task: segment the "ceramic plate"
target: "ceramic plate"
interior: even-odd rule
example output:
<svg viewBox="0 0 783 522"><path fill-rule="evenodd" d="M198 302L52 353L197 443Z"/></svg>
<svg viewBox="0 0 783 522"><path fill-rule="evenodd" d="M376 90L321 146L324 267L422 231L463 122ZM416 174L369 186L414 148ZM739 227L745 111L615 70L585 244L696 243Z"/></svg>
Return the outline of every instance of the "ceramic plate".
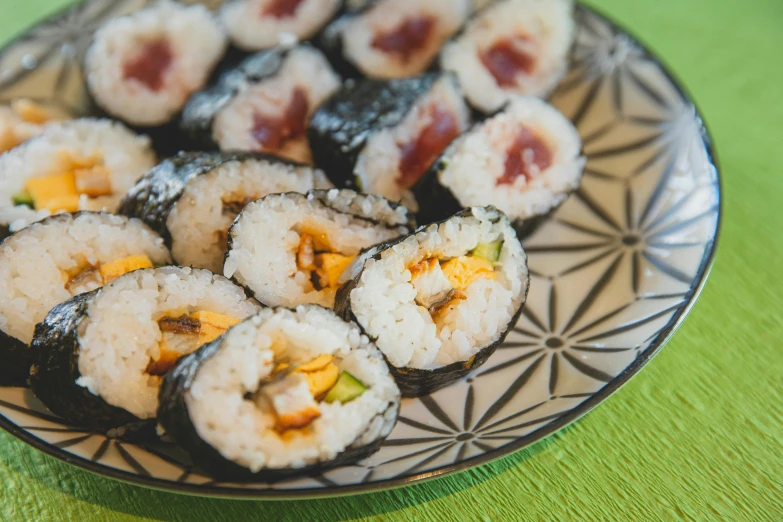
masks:
<svg viewBox="0 0 783 522"><path fill-rule="evenodd" d="M216 482L193 469L184 453L169 444L134 445L70 425L51 415L23 388L0 388L0 426L49 455L102 475L145 486L193 494L253 498L313 497L375 490L414 483L484 464L541 440L593 409L643 368L675 331L693 304L706 279L714 253L720 217L720 187L710 139L691 100L663 66L639 42L602 15L582 6L577 11L579 29L569 72L551 101L575 123L582 137L588 161L582 186L540 230L524 242L532 275L530 295L522 317L501 348L478 371L454 385L423 398L404 400L398 424L380 451L367 460L317 476L270 484L233 484ZM83 112L86 102L79 65L93 30L110 17L143 7L145 0L91 0L34 27L0 53L0 100L23 95Z"/></svg>

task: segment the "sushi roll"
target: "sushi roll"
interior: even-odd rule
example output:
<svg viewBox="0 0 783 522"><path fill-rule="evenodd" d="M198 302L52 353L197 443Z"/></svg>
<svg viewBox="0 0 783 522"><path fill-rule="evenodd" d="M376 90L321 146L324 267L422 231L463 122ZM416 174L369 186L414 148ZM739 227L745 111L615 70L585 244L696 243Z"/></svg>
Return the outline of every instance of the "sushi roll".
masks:
<svg viewBox="0 0 783 522"><path fill-rule="evenodd" d="M315 188L330 188L331 184L320 170L250 153L193 152L180 154L157 165L132 188L121 205L120 213L139 218L164 237L176 262L181 265L205 268L217 273L222 272L229 226L245 204L272 193L291 192L306 192Z"/></svg>
<svg viewBox="0 0 783 522"><path fill-rule="evenodd" d="M168 123L182 108L190 95L204 86L227 47L227 38L217 21L206 7L199 5L186 6L170 0L159 0L149 7L131 14L113 19L97 30L85 56L84 67L88 91L100 108L110 115L132 125L155 127Z"/></svg>
<svg viewBox="0 0 783 522"><path fill-rule="evenodd" d="M455 77L450 74L429 73L415 78L388 80L350 80L313 115L308 133L315 161L338 186L355 187L365 192L378 194L391 200L401 202L415 212L418 207L410 189L453 139L466 130L470 122L470 115Z"/></svg>
<svg viewBox="0 0 783 522"><path fill-rule="evenodd" d="M574 126L556 109L542 100L531 97L515 97L503 111L477 125L453 142L414 189L416 198L433 202L420 210L419 218L425 223L442 219L464 207L490 204L505 212L512 221L520 238L528 235L578 188L586 159L581 154L581 140Z"/></svg>
<svg viewBox="0 0 783 522"><path fill-rule="evenodd" d="M310 115L340 86L340 79L321 52L307 44L291 48L283 46L253 55L243 61L238 67L223 74L214 86L193 96L185 108L181 120L181 129L199 147L232 151L239 150L269 153L303 163L311 163L311 154L306 135Z"/></svg>
<svg viewBox="0 0 783 522"><path fill-rule="evenodd" d="M306 196L294 193L270 195L246 206L238 216L229 230L228 250L223 274L247 288L264 305L293 307L300 304L313 303L331 308L343 272L363 249L410 232L414 225L410 211L378 196L358 194L350 190L333 189L328 191L313 191Z"/></svg>
<svg viewBox="0 0 783 522"><path fill-rule="evenodd" d="M568 56L575 34L572 0L498 0L476 14L462 34L444 47L440 60L443 69L455 72L458 76L469 102L483 113L491 113L498 109L513 95L547 96L566 73L568 65Z"/></svg>
<svg viewBox="0 0 783 522"><path fill-rule="evenodd" d="M220 11L220 18L227 31L232 42L237 47L246 51L256 51L271 48L278 44L281 38L286 38L291 34L301 40L311 39L321 28L327 24L340 8L341 0L230 0L222 4Z"/></svg>
<svg viewBox="0 0 783 522"><path fill-rule="evenodd" d="M13 232L33 222L60 211L97 210L116 211L121 198L145 172L155 164L155 156L147 137L136 135L120 123L107 120L79 119L50 127L38 136L0 156L0 223Z"/></svg>
<svg viewBox="0 0 783 522"><path fill-rule="evenodd" d="M302 305L293 310L283 308L265 309L228 330L224 336L181 360L165 378L160 394L159 422L172 439L189 452L194 462L216 479L231 481L272 481L296 475L319 473L336 466L350 464L375 452L394 426L399 411L400 393L377 347L364 336L355 324L343 322L332 311L313 305Z"/></svg>
<svg viewBox="0 0 783 522"><path fill-rule="evenodd" d="M363 266L357 263L349 281L341 287L335 301L335 311L345 319L355 320L382 351L404 396L418 396L429 393L461 378L485 362L515 324L525 302L529 283L526 256L506 216L492 207L472 207L440 223L430 225L398 241L371 249Z"/></svg>
<svg viewBox="0 0 783 522"><path fill-rule="evenodd" d="M0 106L0 153L8 151L31 138L38 136L51 125L68 118L64 111L43 105L26 98L13 99L8 105Z"/></svg>
<svg viewBox="0 0 783 522"><path fill-rule="evenodd" d="M81 212L74 214L64 213L49 217L25 228L0 242L0 360L0 385L23 385L28 375L31 361L28 346L32 339L35 325L44 319L52 307L76 295L93 290L128 271L170 262L170 255L161 238L140 221L110 214L91 212Z"/></svg>
<svg viewBox="0 0 783 522"><path fill-rule="evenodd" d="M324 31L319 41L343 75L387 79L415 76L429 69L443 45L465 22L471 10L471 0L360 0L356 2L349 2L347 12L329 25Z"/></svg>
<svg viewBox="0 0 783 522"><path fill-rule="evenodd" d="M215 339L230 327L259 310L258 304L246 297L242 289L222 277L205 270L171 266L138 270L119 277L100 289L77 296L55 307L36 328L31 348L34 362L30 377L31 391L54 413L74 424L101 431L156 417L159 390L163 377L180 357Z"/></svg>

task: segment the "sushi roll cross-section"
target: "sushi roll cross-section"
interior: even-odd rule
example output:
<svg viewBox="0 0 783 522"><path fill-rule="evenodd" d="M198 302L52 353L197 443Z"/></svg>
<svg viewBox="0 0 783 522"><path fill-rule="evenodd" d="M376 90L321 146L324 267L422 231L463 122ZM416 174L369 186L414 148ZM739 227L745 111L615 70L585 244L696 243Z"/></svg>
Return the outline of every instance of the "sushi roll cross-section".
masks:
<svg viewBox="0 0 783 522"><path fill-rule="evenodd" d="M268 156L245 153L194 152L183 153L163 161L142 178L129 192L119 209L122 214L141 219L164 237L176 262L181 265L205 268L217 273L222 271L229 227L243 207L248 203L272 193L293 192L306 192L310 190L330 188L331 185L321 171Z"/></svg>
<svg viewBox="0 0 783 522"><path fill-rule="evenodd" d="M331 307L342 276L362 250L408 233L413 229L413 218L407 209L378 196L357 193L353 191L332 189L328 191L312 191L306 196L297 193L273 194L247 205L240 213L229 231L228 251L223 273L248 289L264 305L293 307L299 304L313 303Z"/></svg>
<svg viewBox="0 0 783 522"><path fill-rule="evenodd" d="M0 242L0 357L4 361L0 367L0 384L24 384L30 370L31 354L28 347L33 337L35 325L44 319L51 308L72 297L95 289L132 270L170 262L170 255L161 237L138 220L103 213L81 212L75 214L65 213L50 217L27 227Z"/></svg>
<svg viewBox="0 0 783 522"><path fill-rule="evenodd" d="M457 74L468 99L473 106L488 114L500 108L512 95L523 95L546 97L565 74L568 66L568 54L575 35L575 23L573 17L573 2L569 0L497 0L476 14L461 34L445 46L440 57L442 68Z"/></svg>
<svg viewBox="0 0 783 522"><path fill-rule="evenodd" d="M231 151L251 151L268 153L303 163L312 163L311 153L306 134L311 115L340 85L340 79L321 52L307 44L294 47L282 46L250 56L236 68L223 74L215 85L193 96L185 108L181 120L181 128L198 146Z"/></svg>
<svg viewBox="0 0 783 522"><path fill-rule="evenodd" d="M315 305L302 305L293 310L283 308L265 309L230 329L224 336L183 358L165 378L160 394L159 421L168 435L189 452L195 463L215 477L225 480L274 480L298 474L321 472L334 466L348 464L372 454L394 426L399 409L400 393L380 353L355 324L344 322L331 311Z"/></svg>
<svg viewBox="0 0 783 522"><path fill-rule="evenodd" d="M526 256L506 216L492 207L473 207L442 222L425 227L406 237L374 248L365 254L364 266L356 265L349 281L339 289L334 308L343 318L355 320L382 351L404 396L421 396L454 382L484 363L514 325L525 302L529 283Z"/></svg>
<svg viewBox="0 0 783 522"><path fill-rule="evenodd" d="M490 204L505 212L512 221L520 237L527 235L544 219L563 203L573 191L577 189L581 180L585 159L581 154L581 138L571 122L556 109L542 100L531 97L514 97L503 110L472 128L453 142L440 158L414 188L414 193L419 200L431 202L422 208L419 217L425 223L442 219L464 207Z"/></svg>
<svg viewBox="0 0 783 522"><path fill-rule="evenodd" d="M306 40L314 36L323 26L327 24L340 8L341 0L230 0L221 5L220 18L227 30L233 44L237 47L246 51L255 51L271 48L278 44L282 38L292 35L301 40Z"/></svg>
<svg viewBox="0 0 783 522"><path fill-rule="evenodd" d="M97 30L86 54L84 66L88 91L100 107L109 114L131 125L155 127L168 123L180 111L191 94L205 85L212 71L226 50L227 38L217 21L206 7L201 5L186 5L170 0L159 0L149 7L125 16L114 18Z"/></svg>
<svg viewBox="0 0 783 522"><path fill-rule="evenodd" d="M470 0L371 0L356 2L358 6L351 8L324 31L323 44L340 68L351 75L385 79L415 76L429 69L443 45L464 23L470 11Z"/></svg>
<svg viewBox="0 0 783 522"><path fill-rule="evenodd" d="M315 161L338 186L356 187L365 192L377 194L402 203L415 212L419 205L409 190L429 168L450 142L468 128L470 115L455 77L450 74L429 73L418 77L390 80L350 80L313 115L308 133Z"/></svg>
<svg viewBox="0 0 783 522"><path fill-rule="evenodd" d="M90 210L115 212L124 193L156 162L148 137L136 135L123 125L109 120L77 119L47 128L42 134L0 156L0 224L7 226L12 232L52 214L65 211Z"/></svg>
<svg viewBox="0 0 783 522"><path fill-rule="evenodd" d="M34 362L30 378L31 390L53 412L70 422L100 430L115 428L134 421L155 419L158 406L158 393L163 377L180 358L221 335L231 326L260 309L253 299L248 299L242 289L224 278L205 270L170 266L137 270L117 278L98 290L72 298L51 310L44 321L37 326L31 348Z"/></svg>

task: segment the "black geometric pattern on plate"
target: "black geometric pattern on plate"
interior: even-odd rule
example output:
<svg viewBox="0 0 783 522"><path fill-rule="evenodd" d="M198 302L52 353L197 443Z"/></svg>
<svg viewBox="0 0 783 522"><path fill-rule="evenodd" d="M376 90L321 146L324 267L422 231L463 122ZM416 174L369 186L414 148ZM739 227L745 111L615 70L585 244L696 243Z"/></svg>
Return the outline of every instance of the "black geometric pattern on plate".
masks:
<svg viewBox="0 0 783 522"><path fill-rule="evenodd" d="M692 305L709 269L718 227L720 186L709 139L696 109L673 79L637 41L596 13L580 6L577 10L579 29L569 72L550 100L577 125L588 161L581 188L525 244L532 276L531 290L524 314L504 344L480 370L454 385L423 398L404 400L399 422L379 452L364 461L323 474L274 484L219 484L193 470L187 456L171 444L137 445L69 426L47 412L26 390L0 387L0 425L41 450L102 474L154 487L226 496L314 496L339 491L363 491L421 480L483 463L540 440L583 414L610 395L652 357ZM24 95L79 110L86 107L79 64L92 30L108 17L144 6L145 0L91 0L36 27L0 53L0 100Z"/></svg>

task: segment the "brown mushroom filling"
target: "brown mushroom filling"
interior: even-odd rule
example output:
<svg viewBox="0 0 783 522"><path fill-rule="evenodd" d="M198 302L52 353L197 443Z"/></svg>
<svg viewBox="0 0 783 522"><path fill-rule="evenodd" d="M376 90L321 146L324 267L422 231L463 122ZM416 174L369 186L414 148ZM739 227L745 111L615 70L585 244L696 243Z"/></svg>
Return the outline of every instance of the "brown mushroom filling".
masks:
<svg viewBox="0 0 783 522"><path fill-rule="evenodd" d="M312 232L301 231L300 240L296 252L296 263L299 270L309 274L309 278L314 290L319 291L329 288L336 289L339 285L339 277L351 262L355 256L347 256L333 251L325 235Z"/></svg>

